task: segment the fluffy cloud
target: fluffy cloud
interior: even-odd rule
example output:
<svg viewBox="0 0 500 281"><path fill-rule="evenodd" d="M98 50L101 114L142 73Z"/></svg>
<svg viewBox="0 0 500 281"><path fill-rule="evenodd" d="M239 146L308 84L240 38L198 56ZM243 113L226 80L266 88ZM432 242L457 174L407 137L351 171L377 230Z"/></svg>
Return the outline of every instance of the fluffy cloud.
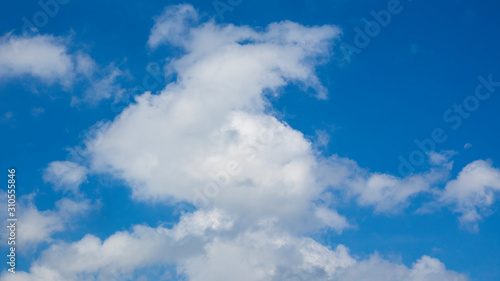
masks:
<svg viewBox="0 0 500 281"><path fill-rule="evenodd" d="M438 183L447 177L449 169L441 167L441 168L425 173L410 176L401 179L390 175L375 173L364 176L359 176L349 183L347 191L357 197L357 201L360 206L374 206L376 213L392 213L400 211L408 206L410 199L423 193L432 192L432 185Z"/></svg>
<svg viewBox="0 0 500 281"><path fill-rule="evenodd" d="M70 85L74 78L72 57L68 54L68 50L64 39L48 35L38 35L29 38L13 36L9 33L0 38L0 77L10 77L28 74L41 79L50 84L56 82L66 86Z"/></svg>
<svg viewBox="0 0 500 281"><path fill-rule="evenodd" d="M396 281L402 280L407 281L460 281L469 280L466 276L446 269L443 263L436 259L428 256L424 256L416 262L409 268L403 265L387 261L382 259L377 255L373 255L367 260L362 261L358 263L344 272L339 280L349 281L362 280L371 280L375 281L379 280Z"/></svg>
<svg viewBox="0 0 500 281"><path fill-rule="evenodd" d="M316 171L319 164L311 144L302 134L267 113L269 104L262 92L267 90L274 91L292 82L316 89L321 97L326 94L315 73L315 66L330 53L330 47L339 35L339 29L332 26L306 27L290 22L271 24L263 31L256 31L248 27L220 26L211 21L194 27L171 28L171 24L183 25L187 20L173 20L169 15L181 10L189 19L196 18L192 7L176 6L165 11L163 16L158 18L150 39L159 42L173 40L187 53L167 66L178 74L178 79L158 95L147 93L136 98L136 103L128 107L111 123L103 125L100 139L88 146L92 171L109 173L126 181L133 191L134 198L141 200L185 201L215 206L231 212L248 214L247 221L276 220L291 228L307 230L324 224L325 220L339 230L348 225L337 213L330 213L335 219L326 218L324 212L316 212L312 203L329 183L322 180ZM298 217L303 217L310 225L305 227L296 223ZM337 180L335 171L331 171L330 180ZM276 203L283 201L290 202L285 206Z"/></svg>
<svg viewBox="0 0 500 281"><path fill-rule="evenodd" d="M56 206L55 210L40 211L32 204L20 207L18 239L22 249L26 249L27 246L32 246L41 242L51 241L52 234L65 230L69 224L73 222L74 219L88 212L92 207L89 201L76 201L66 198L56 201Z"/></svg>
<svg viewBox="0 0 500 281"><path fill-rule="evenodd" d="M210 212L201 212L183 217L176 227L168 229L162 227L156 228L141 226L134 226L132 232L117 232L103 241L92 235L88 235L79 241L71 243L58 242L54 244L48 249L43 252L41 258L30 268L30 273L21 272L3 275L1 280L64 280L68 281L77 280L115 280L120 275L132 275L136 269L153 265L166 265L172 262L181 262L185 257L202 253L203 248L195 247L204 243L213 231L220 233L226 231L232 227L231 219L215 210Z"/></svg>
<svg viewBox="0 0 500 281"><path fill-rule="evenodd" d="M166 68L178 74L176 82L170 84L158 95L144 94L136 97L136 103L128 107L112 122L102 125L100 139L88 146L92 171L109 173L126 181L131 188L135 199L146 200L186 201L203 205L209 204L239 213L251 214L256 219L271 219L278 217L285 224L294 224L295 218L306 216L312 227L318 227L326 222L318 217L312 202L318 199L328 187L333 187L357 198L358 203L363 206L374 206L377 212L393 212L407 206L410 198L431 190L431 186L447 176L450 168L447 162L430 172L402 179L387 175L370 173L359 167L353 161L335 156L325 158L316 154L314 146L299 132L279 121L270 114L266 93L276 94L277 89L291 83L302 85L316 89L319 99L327 96L315 73L315 67L331 54L331 47L340 35L339 29L333 26L307 27L287 21L270 24L265 30L257 31L245 26L218 25L211 21L195 25L196 11L190 6L181 5L166 9L156 22L150 36L150 42L169 43L184 49L185 55L172 61ZM348 225L343 219L327 219L339 223L335 228L340 231ZM281 206L275 202L290 202L289 206Z"/></svg>
<svg viewBox="0 0 500 281"><path fill-rule="evenodd" d="M131 187L135 200L172 202L186 201L205 207L204 212L222 210L233 218L226 218L223 229L232 234L207 235L206 230L221 218L212 215L201 220L197 216L185 217L170 233L184 233L171 236L180 245L185 232L194 235L205 233L203 242L194 243L197 254L180 261L172 260L192 280L230 280L238 276L247 280L279 280L286 271L298 264L300 273L318 280L335 280L341 276L349 277L358 271L357 267L374 261L357 261L348 255L344 245L332 251L301 235L324 227L340 232L351 226L345 218L333 209L331 203L322 201L322 196L328 188L339 189L356 198L360 205L374 206L376 211L387 212L406 206L409 198L431 190L431 185L443 179L450 172L446 163L430 172L401 179L387 175L370 173L356 165L353 161L336 156L325 158L317 154L312 144L301 133L271 116L265 92L275 94L279 88L292 83L316 89L319 99L327 96L315 73L315 66L331 53L331 47L341 32L334 26L306 27L288 21L272 24L262 31L230 25L218 25L211 21L196 25L197 14L191 6L182 5L168 8L157 20L150 37L150 47L168 43L183 48L185 55L172 61L166 68L178 74L177 81L169 85L158 95L142 94L113 121L102 125L99 139L87 146L91 171L111 174L127 183ZM390 265L396 276L411 280L418 270L372 258L377 262ZM439 266L429 271L437 276L454 275Z"/></svg>
<svg viewBox="0 0 500 281"><path fill-rule="evenodd" d="M75 163L67 161L55 161L50 163L46 169L45 169L43 177L44 181L48 182L54 185L54 188L57 190L77 192L80 185L86 180L86 176L87 172L86 168Z"/></svg>
<svg viewBox="0 0 500 281"><path fill-rule="evenodd" d="M492 167L491 163L483 160L478 160L469 164L458 174L457 178L447 183L444 190L440 196L440 201L446 204L452 204L456 212L461 213L460 221L462 225L473 231L478 231L478 223L484 215L488 213L490 206L495 202L495 196L500 190L500 170L496 168Z"/></svg>
<svg viewBox="0 0 500 281"><path fill-rule="evenodd" d="M103 241L95 236L89 235L77 242L55 244L43 252L41 258L31 266L30 273L24 272L2 275L1 280L8 281L35 280L41 281L50 280L81 281L86 280L118 280L123 277L134 279L137 268L150 268L154 266L167 266L177 264L176 276L190 280L246 280L250 281L265 280L363 280L368 278L373 281L384 280L430 281L455 280L468 280L465 276L447 270L439 260L424 256L409 268L399 263L387 261L375 255L365 260L356 259L349 254L349 250L344 245L339 245L332 249L322 245L309 238L294 237L267 226L260 226L244 231L228 215L216 210L209 211L201 210L193 214L183 216L179 224L170 229L161 227L153 228L142 226L135 226L131 232L117 232Z"/></svg>
<svg viewBox="0 0 500 281"><path fill-rule="evenodd" d="M123 91L117 82L117 78L125 74L113 65L106 67L99 67L93 59L87 54L80 51L76 52L71 52L70 39L65 37L58 37L50 35L36 35L32 37L25 37L13 35L12 33L8 33L0 38L0 78L9 79L17 77L30 76L36 78L40 81L49 85L56 83L62 85L65 90L69 91L75 83L82 81L87 89L82 98L75 97L73 104L82 101L96 103L103 99L106 99L119 94Z"/></svg>
<svg viewBox="0 0 500 281"><path fill-rule="evenodd" d="M193 6L185 4L186 5L178 5L171 7L167 7L160 16L155 19L155 24L152 29L148 42L148 44L151 48L155 48L164 43L168 43L176 45L182 41L182 36L188 32L188 27L198 21L198 14L193 7Z"/></svg>
<svg viewBox="0 0 500 281"><path fill-rule="evenodd" d="M41 211L33 204L34 194L18 197L18 223L17 238L18 244L17 248L24 252L30 251L36 248L36 245L42 242L51 242L54 234L67 230L70 225L78 218L88 213L91 209L95 208L89 200L76 200L64 198L56 202L54 210L47 210ZM4 228L1 232L3 238L9 235ZM6 192L0 192L0 196L7 197Z"/></svg>

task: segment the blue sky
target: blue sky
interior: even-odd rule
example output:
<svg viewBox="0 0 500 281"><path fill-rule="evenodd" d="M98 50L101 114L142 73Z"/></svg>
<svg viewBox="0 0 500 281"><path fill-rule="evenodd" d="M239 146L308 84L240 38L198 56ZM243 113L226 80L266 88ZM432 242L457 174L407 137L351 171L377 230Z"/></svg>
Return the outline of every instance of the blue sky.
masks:
<svg viewBox="0 0 500 281"><path fill-rule="evenodd" d="M500 280L499 227L500 156L498 131L500 98L500 40L496 34L500 4L495 1L233 1L142 1L60 1L3 2L0 12L0 120L3 170L16 168L19 217L17 274L10 274L5 266L0 280L180 280L232 280L241 275L250 280ZM198 204L197 189L209 204Z"/></svg>

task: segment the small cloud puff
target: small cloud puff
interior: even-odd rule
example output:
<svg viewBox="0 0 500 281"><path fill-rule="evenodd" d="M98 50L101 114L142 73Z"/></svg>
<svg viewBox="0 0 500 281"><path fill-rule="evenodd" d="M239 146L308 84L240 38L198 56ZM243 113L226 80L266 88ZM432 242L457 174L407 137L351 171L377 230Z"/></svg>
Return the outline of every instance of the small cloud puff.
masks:
<svg viewBox="0 0 500 281"><path fill-rule="evenodd" d="M78 192L78 189L81 184L86 181L87 172L86 168L77 164L73 162L65 161L55 161L50 163L46 169L45 169L43 177L44 181L53 184L55 190Z"/></svg>

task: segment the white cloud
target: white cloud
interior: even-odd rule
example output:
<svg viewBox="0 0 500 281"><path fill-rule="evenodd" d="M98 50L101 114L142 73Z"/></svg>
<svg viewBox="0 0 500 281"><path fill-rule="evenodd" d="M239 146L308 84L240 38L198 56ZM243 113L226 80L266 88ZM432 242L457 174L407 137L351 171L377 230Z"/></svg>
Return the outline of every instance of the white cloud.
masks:
<svg viewBox="0 0 500 281"><path fill-rule="evenodd" d="M458 174L457 178L447 183L444 190L440 196L440 201L446 204L452 204L456 212L461 213L460 221L462 225L473 231L478 231L478 223L489 210L495 199L495 195L500 191L500 170L496 168L492 167L491 163L483 160L478 160L469 164Z"/></svg>
<svg viewBox="0 0 500 281"><path fill-rule="evenodd" d="M318 218L328 227L332 229L337 231L338 233L342 233L343 230L347 228L352 227L347 221L347 219L343 216L339 215L337 211L336 210L332 210L325 207L318 207L315 213Z"/></svg>
<svg viewBox="0 0 500 281"><path fill-rule="evenodd" d="M74 78L73 67L73 62L71 57L68 53L66 42L61 38L48 35L37 35L33 37L18 37L8 33L0 38L0 77L12 77L22 75L31 75L41 79L50 84L58 82L65 86L70 86Z"/></svg>
<svg viewBox="0 0 500 281"><path fill-rule="evenodd" d="M117 280L117 276L125 276L130 279L134 279L134 271L154 266L167 266L175 264L179 275L193 281L238 280L256 281L261 280L363 280L368 279L373 281L398 280L417 281L468 280L465 276L447 270L439 260L424 256L409 268L399 263L387 261L375 255L365 260L352 257L345 246L339 245L332 250L308 238L295 237L267 226L258 227L248 230L238 229L238 225L224 223L228 217L215 211L197 211L201 213L183 216L180 223L171 229L161 227L153 228L142 226L135 226L131 232L117 232L103 241L91 234L76 242L56 244L43 252L40 258L32 265L29 273L4 274L0 277L1 281L37 280L41 281L56 280L74 281L85 280ZM210 217L209 222L198 219L202 217ZM177 236L185 231L191 235Z"/></svg>
<svg viewBox="0 0 500 281"><path fill-rule="evenodd" d="M360 206L373 206L376 213L396 213L402 211L410 205L411 199L423 194L432 194L436 192L436 187L446 182L453 167L453 162L448 160L456 153L452 151L446 151L438 153L433 152L429 154L429 162L433 167L427 171L412 175L402 178L387 174L377 173L371 173L357 166L355 162L348 160L342 162L341 165L345 166L348 174L345 181L340 184L336 185L336 189L344 190L349 195L355 197Z"/></svg>
<svg viewBox="0 0 500 281"><path fill-rule="evenodd" d="M95 74L89 77L89 84L88 88L84 92L82 99L74 96L71 102L72 107L73 106L79 103L84 102L94 105L103 100L108 99L119 96L125 91L117 81L117 78L125 76L125 73L118 68L112 65L111 65L106 68L97 71L101 73L98 78L94 78ZM82 71L89 71L86 69L82 69ZM81 66L85 68L89 66Z"/></svg>
<svg viewBox="0 0 500 281"><path fill-rule="evenodd" d="M424 256L415 263L409 268L401 264L389 262L389 261L381 259L378 255L373 255L367 260L359 262L344 273L339 280L348 281L366 280L375 281L381 280L388 281L447 281L464 281L469 279L466 276L446 269L443 263L436 259L428 256Z"/></svg>
<svg viewBox="0 0 500 281"><path fill-rule="evenodd" d="M57 233L67 230L77 218L87 213L94 207L89 200L80 200L76 201L68 198L64 198L56 202L54 210L39 211L33 203L34 194L18 197L17 212L17 241L16 248L25 253L34 250L39 243L53 241L52 236ZM4 228L1 233L4 239L8 234ZM5 192L0 192L0 196L7 197Z"/></svg>
<svg viewBox="0 0 500 281"><path fill-rule="evenodd" d="M458 152L450 150L449 151L433 152L435 151L428 153L428 155L430 164L435 165L441 165L450 164L450 165L454 162L450 162L450 158Z"/></svg>
<svg viewBox="0 0 500 281"><path fill-rule="evenodd" d="M152 265L166 265L174 261L179 262L187 256L202 253L202 248L195 247L203 244L205 234L209 234L211 230L225 230L231 227L225 224L225 217L220 215L217 210L210 212L202 212L184 217L174 229L168 229L161 227L155 229L143 226L134 226L132 232L117 232L103 241L92 235L87 235L79 241L71 243L60 242L53 245L42 253L41 257L33 263L29 273L18 272L15 275L11 274L3 275L0 280L38 280L42 281L55 280L63 280L67 281L78 280L113 280L117 275L126 274L133 274L134 270ZM212 218L205 222L202 218ZM186 226L192 227L186 232Z"/></svg>
<svg viewBox="0 0 500 281"><path fill-rule="evenodd" d="M316 147L321 148L327 148L330 141L330 135L324 130L316 130L315 132L315 136L314 143Z"/></svg>
<svg viewBox="0 0 500 281"><path fill-rule="evenodd" d="M18 248L26 249L30 246L43 242L52 241L52 235L67 229L68 225L72 224L74 219L89 212L92 206L88 200L76 201L66 198L64 198L56 202L56 206L55 210L40 211L32 204L20 207L18 239L21 246Z"/></svg>
<svg viewBox="0 0 500 281"><path fill-rule="evenodd" d="M358 180L352 182L350 191L357 195L357 201L362 206L374 206L376 212L383 213L388 212L388 213L400 211L403 208L407 207L409 199L424 192L429 192L431 182L428 177L421 175L412 176L402 179L390 175L374 173L365 178L358 178Z"/></svg>
<svg viewBox="0 0 500 281"><path fill-rule="evenodd" d="M59 232L65 229L64 225L57 213L50 211L40 211L33 207L28 207L22 211L21 211L19 227L18 235L19 239L18 241L26 245L35 244L45 241L49 241L52 234Z"/></svg>
<svg viewBox="0 0 500 281"><path fill-rule="evenodd" d="M62 85L64 90L69 91L76 82L83 81L84 86L88 89L84 92L83 99L77 96L73 97L75 101L84 101L94 104L104 99L110 98L119 94L123 91L120 85L116 81L118 77L125 76L123 72L112 65L102 68L87 54L80 51L72 52L70 45L70 38L64 37L58 37L50 35L36 35L32 37L26 37L16 36L11 33L8 33L0 38L0 78L9 79L28 75L38 79L40 81L49 85L56 83Z"/></svg>
<svg viewBox="0 0 500 281"><path fill-rule="evenodd" d="M163 13L155 19L155 24L152 29L149 37L148 44L151 48L155 48L164 43L169 43L175 45L182 44L183 38L189 31L187 28L198 21L198 14L193 7L192 5L182 5L170 6L164 9Z"/></svg>
<svg viewBox="0 0 500 281"><path fill-rule="evenodd" d="M201 236L208 230L213 230L217 231L224 230L228 230L232 228L234 224L234 219L230 216L220 211L220 210L215 209L210 211L204 212L196 212L192 214L188 214L184 215L180 221L176 225L172 232L171 236L177 240L184 238L191 235L197 236Z"/></svg>
<svg viewBox="0 0 500 281"><path fill-rule="evenodd" d="M77 164L73 162L65 161L55 161L50 163L46 169L45 169L43 177L44 181L48 182L54 185L54 188L57 190L77 192L79 187L86 179L87 172L86 168Z"/></svg>
<svg viewBox="0 0 500 281"><path fill-rule="evenodd" d="M98 67L95 61L87 54L80 52L75 55L75 66L76 72L80 73L87 77L91 78L94 74L97 71Z"/></svg>

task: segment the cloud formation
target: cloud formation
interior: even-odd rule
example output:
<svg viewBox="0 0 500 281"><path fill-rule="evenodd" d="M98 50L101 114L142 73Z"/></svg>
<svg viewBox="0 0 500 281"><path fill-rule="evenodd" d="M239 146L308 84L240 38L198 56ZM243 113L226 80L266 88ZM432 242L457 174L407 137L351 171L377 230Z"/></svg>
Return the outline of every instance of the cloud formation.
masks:
<svg viewBox="0 0 500 281"><path fill-rule="evenodd" d="M92 235L88 235L79 241L72 243L57 243L43 253L41 258L31 266L30 273L3 274L0 279L6 281L45 280L66 281L135 279L139 276L133 272L140 268L151 268L155 266L166 268L173 264L178 265L173 277L186 278L193 281L232 280L238 279L251 281L264 280L358 280L369 277L372 281L393 280L417 281L468 280L465 276L446 269L439 260L424 256L409 268L399 263L385 260L376 255L364 260L353 258L345 246L340 245L332 249L324 246L309 238L297 237L263 226L247 231L235 231L238 227L228 215L216 210L200 210L193 214L183 216L178 224L172 228L135 226L131 232L118 232L103 241Z"/></svg>
<svg viewBox="0 0 500 281"><path fill-rule="evenodd" d="M54 209L41 211L35 206L34 201L35 194L31 194L22 196L18 198L17 215L18 220L17 225L17 249L24 253L31 253L36 250L38 244L45 242L54 242L53 235L67 230L72 227L73 223L78 219L97 207L97 205L91 203L91 201L86 199L72 199L64 197L55 203ZM1 235L4 239L9 234L6 229L2 229ZM0 196L8 197L5 192L0 192ZM7 208L5 203L5 206L1 206Z"/></svg>
<svg viewBox="0 0 500 281"><path fill-rule="evenodd" d="M478 160L469 164L458 174L457 178L447 183L444 190L441 194L439 200L446 204L451 204L456 212L461 213L460 221L463 226L475 232L479 231L478 223L482 218L490 212L489 208L494 202L500 191L500 169L492 167L491 162L482 160Z"/></svg>
<svg viewBox="0 0 500 281"><path fill-rule="evenodd" d="M52 184L56 190L68 191L77 192L79 187L86 179L87 173L86 168L77 164L73 162L65 161L55 161L50 163L44 172L43 178L45 182L48 182Z"/></svg>
<svg viewBox="0 0 500 281"><path fill-rule="evenodd" d="M158 17L149 37L148 45L154 50L163 44L170 44L182 50L184 55L170 60L167 69L177 74L177 79L156 96L148 92L141 95L112 121L99 125L99 138L85 144L85 165L68 162L52 162L46 170L46 180L62 190L76 190L88 173L111 175L125 183L132 191L133 200L168 204L183 202L194 204L198 210L182 216L177 224L170 228L135 225L128 231L118 231L104 240L89 234L77 242L55 242L32 265L29 272L0 276L1 281L14 280L112 280L118 276L136 278L159 265L167 273L192 281L231 280L389 280L422 281L467 280L466 276L449 270L438 260L424 255L410 267L373 255L365 260L351 255L345 245L324 246L307 236L324 229L340 233L356 225L336 210L335 200L326 200L340 193L344 201L354 200L359 206L369 206L379 213L396 212L408 207L410 199L424 193L436 193L436 186L446 181L452 167L448 159L435 155L431 158L432 167L429 171L404 178L369 171L360 167L352 160L335 155L323 156L303 134L275 118L268 98L284 86L293 85L314 89L320 99L328 97L314 70L332 54L332 47L340 37L340 29L335 26L305 26L288 21L273 23L263 29L240 26L216 24L213 20L199 23L199 16L191 5L176 5L168 8ZM479 161L468 165L457 179L446 184L441 201L455 203L459 212L467 215L471 207L491 206L490 189L497 189L497 170ZM81 73L92 72L92 62L81 57ZM469 184L473 177L481 177L482 188ZM470 201L471 194L479 199Z"/></svg>
<svg viewBox="0 0 500 281"><path fill-rule="evenodd" d="M68 54L68 50L64 39L48 35L38 35L29 38L13 36L10 32L0 38L0 77L10 77L22 75L31 75L38 78L50 84L58 82L65 86L69 86L74 78L72 57Z"/></svg>
<svg viewBox="0 0 500 281"><path fill-rule="evenodd" d="M81 51L73 51L71 45L71 39L67 37L58 37L50 35L42 35L38 34L31 37L17 36L10 32L0 37L0 79L7 80L20 77L24 78L29 77L35 78L45 84L50 85L56 83L62 86L64 90L70 91L76 83L83 81L84 87L87 88L82 97L74 96L73 104L83 101L95 104L100 101L118 95L123 91L117 82L117 78L125 74L113 65L101 67L87 54Z"/></svg>

